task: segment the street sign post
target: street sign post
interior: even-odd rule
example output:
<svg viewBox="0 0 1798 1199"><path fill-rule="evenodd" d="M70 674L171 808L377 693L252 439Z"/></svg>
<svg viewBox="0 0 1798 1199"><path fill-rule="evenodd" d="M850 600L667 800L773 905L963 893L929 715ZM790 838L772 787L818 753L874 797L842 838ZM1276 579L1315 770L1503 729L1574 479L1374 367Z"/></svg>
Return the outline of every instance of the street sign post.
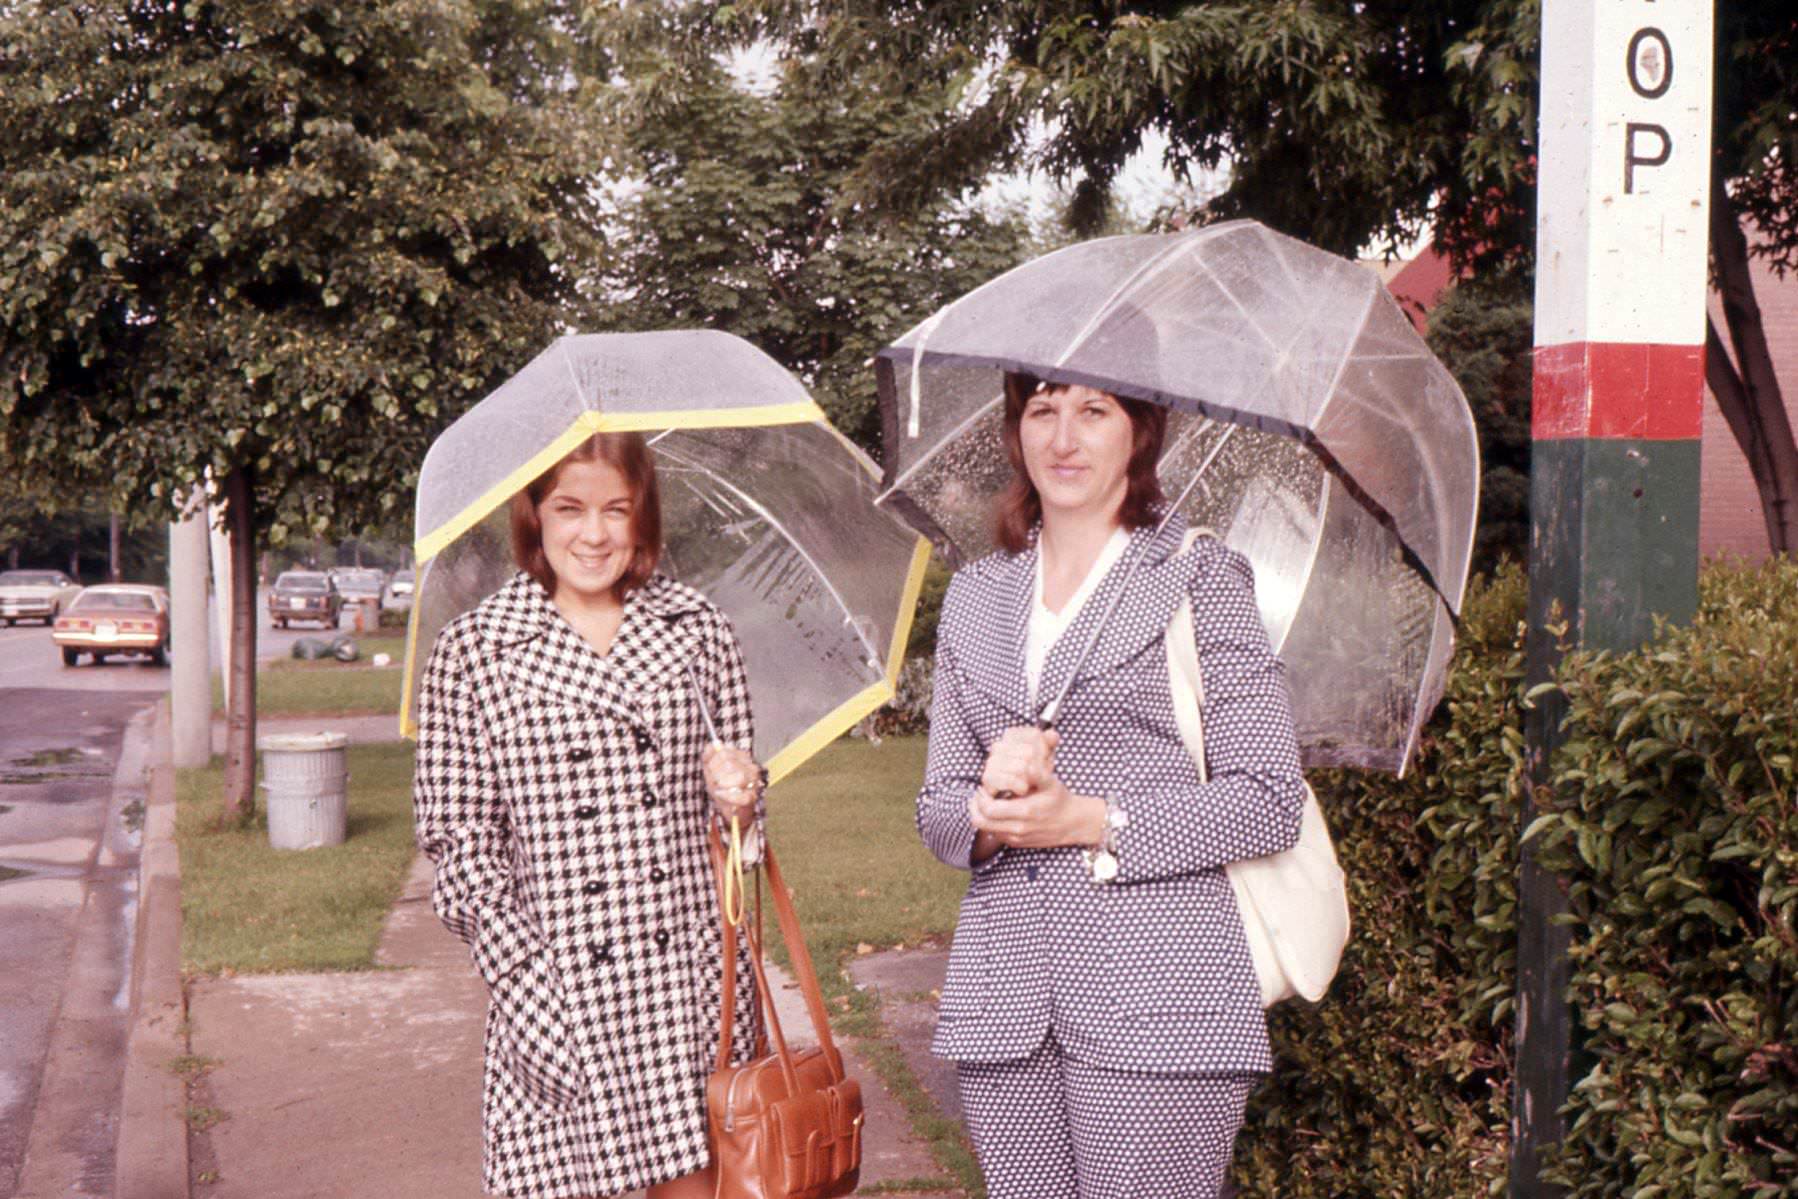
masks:
<svg viewBox="0 0 1798 1199"><path fill-rule="evenodd" d="M1564 645L1625 650L1643 642L1655 617L1687 620L1695 609L1710 156L1713 0L1543 0L1531 490L1528 679L1533 684L1551 678ZM1510 1192L1513 1199L1537 1199L1557 1192L1536 1180L1543 1153L1565 1136L1559 1110L1573 1081L1573 1021L1567 1003L1569 929L1552 921L1568 910L1564 881L1540 868L1525 847L1519 898L1517 1037ZM1521 815L1525 826L1533 819L1564 709L1550 698L1525 717L1532 791Z"/></svg>

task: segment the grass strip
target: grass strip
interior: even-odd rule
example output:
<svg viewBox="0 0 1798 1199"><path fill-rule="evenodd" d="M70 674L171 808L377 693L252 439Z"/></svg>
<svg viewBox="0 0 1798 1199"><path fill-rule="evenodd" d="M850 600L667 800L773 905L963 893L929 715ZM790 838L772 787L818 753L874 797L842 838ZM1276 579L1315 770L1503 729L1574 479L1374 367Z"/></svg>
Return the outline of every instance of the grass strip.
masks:
<svg viewBox="0 0 1798 1199"><path fill-rule="evenodd" d="M845 967L854 956L875 950L940 943L952 933L966 876L942 866L921 844L915 829L915 798L924 768L925 740L921 737L894 737L877 744L841 738L768 793L770 831L810 949L837 1036L856 1038L858 1051L904 1108L915 1134L925 1141L938 1165L973 1198L985 1196L980 1171L959 1122L945 1117L917 1078L880 1019L878 998L855 988ZM790 969L790 959L774 933L775 958Z"/></svg>
<svg viewBox="0 0 1798 1199"><path fill-rule="evenodd" d="M256 817L244 827L219 827L223 771L221 759L206 767L177 773L177 836L181 855L183 968L186 973L254 973L369 969L386 916L399 894L414 852L410 791L413 753L410 744L377 744L348 748L349 808L345 844L301 851L276 851L268 845L266 813L259 796Z"/></svg>
<svg viewBox="0 0 1798 1199"><path fill-rule="evenodd" d="M398 665L383 668L333 662L321 663L266 664L257 674L257 709L259 716L278 716L369 714L398 714L404 673ZM223 685L215 675L213 686L214 713L224 713Z"/></svg>

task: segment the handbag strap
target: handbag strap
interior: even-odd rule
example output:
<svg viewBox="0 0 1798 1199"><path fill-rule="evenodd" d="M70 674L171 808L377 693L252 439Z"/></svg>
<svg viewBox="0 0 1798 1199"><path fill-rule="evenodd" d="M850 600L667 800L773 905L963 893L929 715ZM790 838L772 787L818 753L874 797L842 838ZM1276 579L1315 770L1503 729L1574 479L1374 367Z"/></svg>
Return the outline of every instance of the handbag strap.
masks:
<svg viewBox="0 0 1798 1199"><path fill-rule="evenodd" d="M762 869L766 872L778 926L792 961L794 975L800 986L819 1044L831 1062L838 1060L821 989L786 886L770 842L764 835ZM724 954L718 1064L720 1071L730 1064L736 984L736 928L724 911L725 853L715 825L709 831L710 848L719 883L721 940ZM790 1089L797 1086L792 1060L762 963L762 940L756 929L746 923L744 933L752 951L750 960L756 976L767 1029L773 1038Z"/></svg>
<svg viewBox="0 0 1798 1199"><path fill-rule="evenodd" d="M1198 659L1194 622L1195 618L1190 599L1185 599L1176 610L1167 633L1171 660L1195 701L1191 720L1177 720L1189 753L1197 769L1201 786L1209 781L1204 748L1203 722L1204 690ZM1189 550L1201 536L1216 536L1207 528L1194 528L1187 531L1182 544L1182 552ZM1176 704L1176 716L1181 716L1180 705Z"/></svg>

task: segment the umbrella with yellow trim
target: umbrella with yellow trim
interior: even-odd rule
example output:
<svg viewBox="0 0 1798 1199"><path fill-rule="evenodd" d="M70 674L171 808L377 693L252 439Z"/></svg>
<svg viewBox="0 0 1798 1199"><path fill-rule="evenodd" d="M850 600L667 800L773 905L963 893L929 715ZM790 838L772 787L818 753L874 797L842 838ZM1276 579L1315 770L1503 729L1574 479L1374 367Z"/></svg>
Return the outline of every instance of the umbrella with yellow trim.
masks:
<svg viewBox="0 0 1798 1199"><path fill-rule="evenodd" d="M871 460L834 429L794 376L749 343L721 331L682 331L564 336L450 426L433 444L420 471L417 508L418 583L408 638L403 727L411 734L420 661L444 625L511 579L509 498L595 432L644 432L655 454L663 514L664 551L659 569L703 593L732 619L746 660L757 731L755 754L778 779L892 696L929 550L929 543L873 505L881 477Z"/></svg>

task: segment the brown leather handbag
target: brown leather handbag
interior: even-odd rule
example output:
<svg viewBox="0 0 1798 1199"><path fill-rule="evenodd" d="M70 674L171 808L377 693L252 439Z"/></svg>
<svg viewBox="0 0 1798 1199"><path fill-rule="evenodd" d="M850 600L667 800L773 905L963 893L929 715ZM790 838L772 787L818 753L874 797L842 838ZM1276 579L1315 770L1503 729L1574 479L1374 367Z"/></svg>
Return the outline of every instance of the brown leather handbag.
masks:
<svg viewBox="0 0 1798 1199"><path fill-rule="evenodd" d="M818 1047L794 1054L787 1046L763 966L761 939L754 920L743 920L767 1032L772 1034L775 1051L769 1054L764 1040L753 1061L731 1065L736 983L736 927L729 915L726 857L715 827L711 835L711 850L719 882L724 965L718 1058L707 1088L709 1135L718 1199L828 1199L853 1193L858 1183L864 1115L859 1084L847 1075L832 1039L819 984L771 846L764 844L763 861L777 919L818 1038Z"/></svg>

